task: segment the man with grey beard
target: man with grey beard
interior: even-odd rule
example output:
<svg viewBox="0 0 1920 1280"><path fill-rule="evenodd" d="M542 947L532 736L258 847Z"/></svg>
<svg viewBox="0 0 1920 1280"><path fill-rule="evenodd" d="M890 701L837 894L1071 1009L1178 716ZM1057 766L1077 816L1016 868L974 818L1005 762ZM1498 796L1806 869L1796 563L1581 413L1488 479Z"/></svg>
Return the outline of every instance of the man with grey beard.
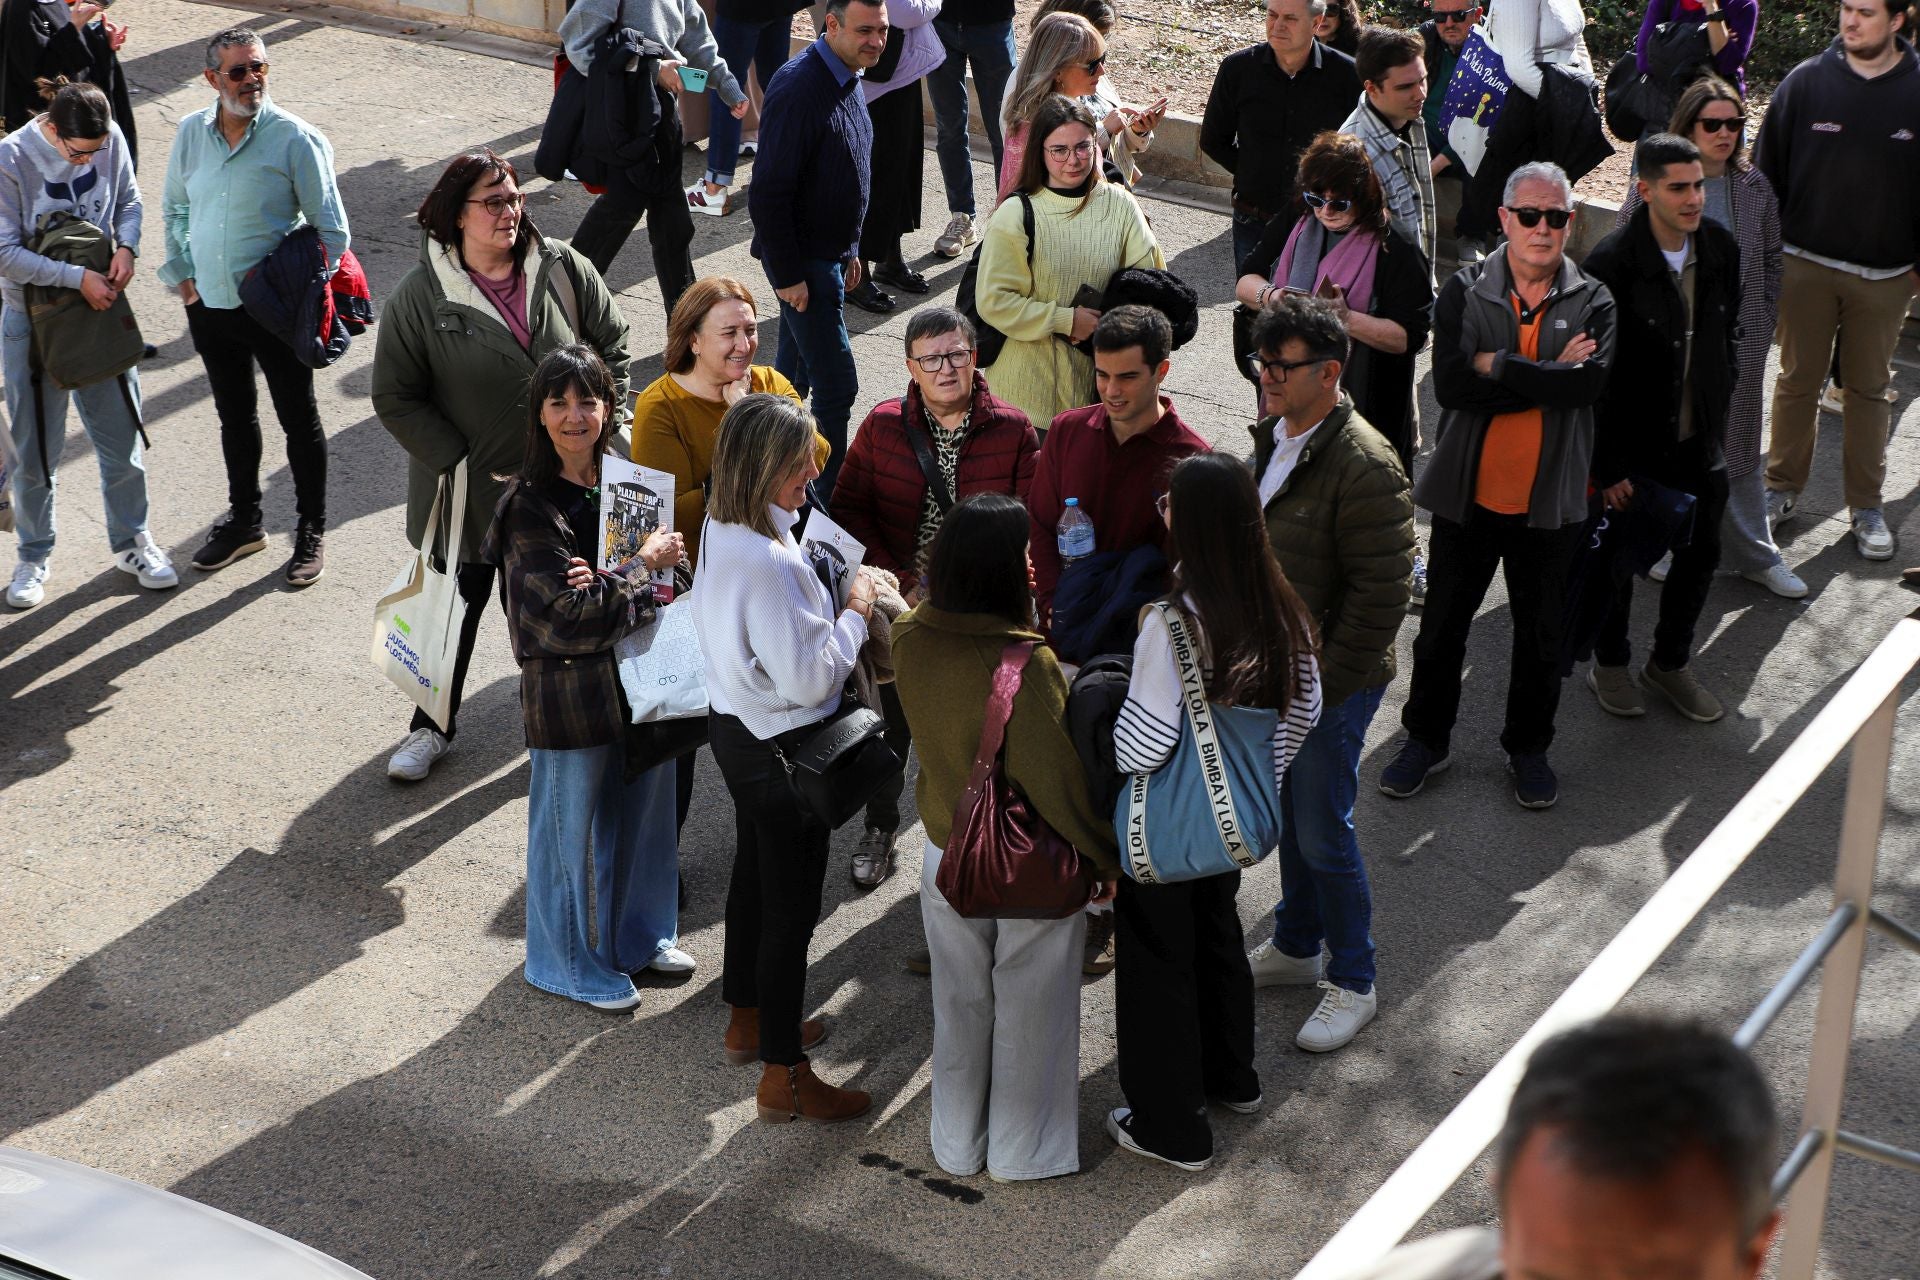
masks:
<svg viewBox="0 0 1920 1280"><path fill-rule="evenodd" d="M231 507L193 558L194 567L210 572L266 547L259 480L262 446L254 368L260 366L286 439L298 520L286 581L304 587L318 580L324 568L326 445L313 388L313 374L288 345L254 320L241 305L240 282L292 231L309 222L316 228L333 272L350 241L330 144L312 125L278 108L266 94L269 65L263 37L250 29L234 28L218 33L207 45L205 78L218 94L217 103L183 118L173 144L163 195L166 256L157 276L184 301L193 345L202 358L220 425Z"/></svg>

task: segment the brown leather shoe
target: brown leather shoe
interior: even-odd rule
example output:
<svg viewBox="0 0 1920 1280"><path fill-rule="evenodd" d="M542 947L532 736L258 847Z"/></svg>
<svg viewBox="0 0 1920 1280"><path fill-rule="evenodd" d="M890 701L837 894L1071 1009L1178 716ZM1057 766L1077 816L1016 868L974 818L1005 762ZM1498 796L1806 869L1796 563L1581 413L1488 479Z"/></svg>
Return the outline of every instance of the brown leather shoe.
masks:
<svg viewBox="0 0 1920 1280"><path fill-rule="evenodd" d="M727 1061L733 1065L747 1065L759 1060L759 1025L757 1008L730 1007L730 1020L724 1036L724 1044ZM828 1029L823 1020L805 1020L801 1025L802 1052L809 1052L827 1037Z"/></svg>
<svg viewBox="0 0 1920 1280"><path fill-rule="evenodd" d="M1088 976L1101 977L1111 972L1116 964L1115 942L1115 915L1110 910L1088 915L1086 940L1083 963L1083 973Z"/></svg>
<svg viewBox="0 0 1920 1280"><path fill-rule="evenodd" d="M809 1059L804 1058L792 1067L769 1063L764 1066L756 1095L758 1117L763 1123L783 1124L798 1120L824 1124L849 1120L865 1114L872 1104L868 1092L837 1088L814 1076Z"/></svg>

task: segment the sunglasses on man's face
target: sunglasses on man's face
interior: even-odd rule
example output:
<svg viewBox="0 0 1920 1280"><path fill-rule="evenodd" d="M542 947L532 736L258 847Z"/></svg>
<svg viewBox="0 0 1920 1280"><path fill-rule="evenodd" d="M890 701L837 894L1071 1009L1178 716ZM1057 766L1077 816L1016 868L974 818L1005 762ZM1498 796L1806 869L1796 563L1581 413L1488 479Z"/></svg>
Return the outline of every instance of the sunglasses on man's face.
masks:
<svg viewBox="0 0 1920 1280"><path fill-rule="evenodd" d="M1310 192L1302 193L1302 200L1311 210L1325 208L1335 214L1347 212L1353 207L1353 200L1344 198L1331 198Z"/></svg>
<svg viewBox="0 0 1920 1280"><path fill-rule="evenodd" d="M1432 18L1436 23L1446 25L1471 22L1478 9L1468 9L1456 11L1435 11Z"/></svg>
<svg viewBox="0 0 1920 1280"><path fill-rule="evenodd" d="M1551 229L1558 231L1566 227L1572 215L1570 210L1562 209L1542 209L1527 207L1508 207L1508 212L1512 214L1522 227L1530 229L1537 227L1543 218Z"/></svg>
<svg viewBox="0 0 1920 1280"><path fill-rule="evenodd" d="M264 76L270 67L266 61L250 61L225 69L223 73L231 83L240 84L251 76Z"/></svg>
<svg viewBox="0 0 1920 1280"><path fill-rule="evenodd" d="M1700 118L1695 122L1706 133L1711 134L1723 131L1738 133L1744 128L1746 117L1742 115L1729 118Z"/></svg>

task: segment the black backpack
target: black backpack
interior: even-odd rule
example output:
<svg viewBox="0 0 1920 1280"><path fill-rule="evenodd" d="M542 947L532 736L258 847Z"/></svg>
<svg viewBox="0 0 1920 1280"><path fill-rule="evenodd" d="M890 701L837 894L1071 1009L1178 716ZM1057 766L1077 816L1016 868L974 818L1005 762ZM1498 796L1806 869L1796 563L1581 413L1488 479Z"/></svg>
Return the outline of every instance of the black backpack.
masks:
<svg viewBox="0 0 1920 1280"><path fill-rule="evenodd" d="M974 327L977 335L976 368L984 368L996 362L1007 340L1005 335L982 320L976 306L976 283L979 259L984 246L984 237L963 271L956 291L955 306ZM1031 199L1025 192L1017 194L1023 208L1023 221L1026 238L1026 260L1030 271L1033 263L1035 234L1035 217Z"/></svg>

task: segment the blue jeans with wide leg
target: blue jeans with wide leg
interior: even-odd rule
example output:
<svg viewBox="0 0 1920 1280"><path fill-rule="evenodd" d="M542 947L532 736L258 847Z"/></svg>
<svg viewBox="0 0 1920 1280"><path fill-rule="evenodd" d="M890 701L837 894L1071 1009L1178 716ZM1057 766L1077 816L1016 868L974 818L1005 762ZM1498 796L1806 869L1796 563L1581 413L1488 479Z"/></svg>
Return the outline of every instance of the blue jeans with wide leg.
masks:
<svg viewBox="0 0 1920 1280"><path fill-rule="evenodd" d="M1353 823L1360 757L1368 728L1386 690L1381 686L1354 693L1326 711L1295 754L1281 790L1283 829L1279 850L1283 900L1275 909L1274 946L1284 954L1302 958L1319 954L1323 939L1330 954L1325 976L1335 985L1364 995L1373 988L1376 949L1370 936L1371 892Z"/></svg>
<svg viewBox="0 0 1920 1280"><path fill-rule="evenodd" d="M844 266L838 261L807 259L802 263L809 296L804 312L782 301L779 345L774 368L791 381L802 396L811 395L811 410L818 428L831 446L830 457L815 488L821 503L828 502L847 448L850 416L858 391L857 372L844 319Z"/></svg>
<svg viewBox="0 0 1920 1280"><path fill-rule="evenodd" d="M1004 143L999 120L1005 89L1015 64L1016 48L1011 21L962 25L936 18L933 26L945 49L945 60L925 77L937 120L936 148L950 213L976 213L972 159L969 143L969 108L966 72L971 62L975 89L979 92L981 118L990 144L996 182L1003 161Z"/></svg>
<svg viewBox="0 0 1920 1280"><path fill-rule="evenodd" d="M630 784L624 782L624 745L617 742L578 750L531 749L527 880L526 981L540 989L581 1001L621 1000L635 994L630 975L677 941L678 875L673 764L651 768Z"/></svg>

